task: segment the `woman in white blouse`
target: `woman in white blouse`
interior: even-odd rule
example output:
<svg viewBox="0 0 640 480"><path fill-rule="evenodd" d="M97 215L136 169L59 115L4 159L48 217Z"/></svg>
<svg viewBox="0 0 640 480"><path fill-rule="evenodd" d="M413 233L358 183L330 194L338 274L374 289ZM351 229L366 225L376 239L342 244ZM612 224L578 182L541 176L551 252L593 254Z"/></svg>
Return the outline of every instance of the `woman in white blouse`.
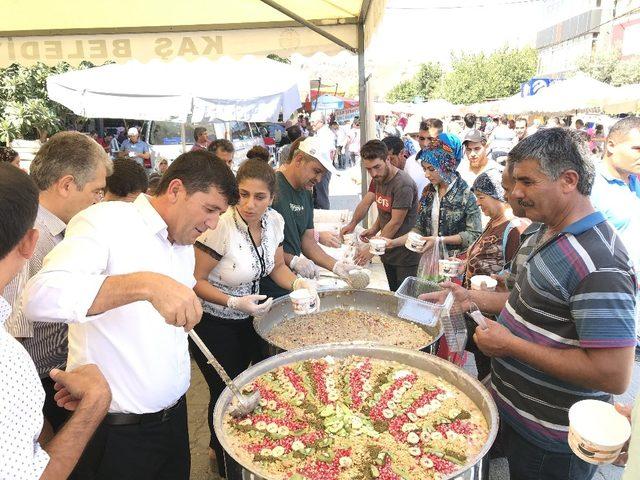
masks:
<svg viewBox="0 0 640 480"><path fill-rule="evenodd" d="M274 170L262 160L246 160L241 166L237 174L240 197L238 205L229 208L220 218L217 229L204 232L196 243L195 292L204 301L202 321L194 328L232 378L243 372L251 363L260 359L260 342L252 323L252 316L267 312L271 304L272 298L260 304L266 297L259 294L260 279L268 275L280 286L289 290L309 287L308 281L297 277L285 263L281 244L284 238L284 218L270 207L275 195L276 180ZM213 410L217 399L225 386L198 349L192 347L192 354L208 384L211 394L208 417L211 434L210 447L210 456L215 455L220 473L224 477L223 450L213 431Z"/></svg>

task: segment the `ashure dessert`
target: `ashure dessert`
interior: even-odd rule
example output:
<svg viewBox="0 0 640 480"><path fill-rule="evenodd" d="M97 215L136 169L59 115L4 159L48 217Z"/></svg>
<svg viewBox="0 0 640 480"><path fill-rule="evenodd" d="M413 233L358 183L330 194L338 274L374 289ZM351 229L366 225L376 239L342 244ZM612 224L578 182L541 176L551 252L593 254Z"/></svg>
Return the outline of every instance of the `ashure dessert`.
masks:
<svg viewBox="0 0 640 480"><path fill-rule="evenodd" d="M340 308L330 310L319 313L288 318L272 329L266 337L269 342L287 350L324 343L356 341L370 341L412 349L420 349L432 343L434 338L417 324L387 314Z"/></svg>
<svg viewBox="0 0 640 480"><path fill-rule="evenodd" d="M250 466L252 471L266 478L280 480L435 480L454 473L473 463L488 438L488 428L485 418L475 404L460 390L434 375L399 363L356 356L341 359L330 357L303 361L280 367L257 378L243 389L247 393L258 390L261 396L260 407L247 417L239 419L226 415L224 422L225 435L234 456Z"/></svg>

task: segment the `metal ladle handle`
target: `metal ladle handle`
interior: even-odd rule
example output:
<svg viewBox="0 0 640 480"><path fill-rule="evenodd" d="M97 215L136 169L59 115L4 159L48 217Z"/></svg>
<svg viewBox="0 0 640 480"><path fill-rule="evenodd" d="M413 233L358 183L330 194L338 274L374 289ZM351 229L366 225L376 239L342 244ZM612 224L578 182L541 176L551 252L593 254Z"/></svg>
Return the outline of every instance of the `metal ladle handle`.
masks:
<svg viewBox="0 0 640 480"><path fill-rule="evenodd" d="M244 396L222 366L213 355L196 332L193 329L188 332L189 336L206 358L209 364L213 366L213 367L224 382L242 404L244 404Z"/></svg>

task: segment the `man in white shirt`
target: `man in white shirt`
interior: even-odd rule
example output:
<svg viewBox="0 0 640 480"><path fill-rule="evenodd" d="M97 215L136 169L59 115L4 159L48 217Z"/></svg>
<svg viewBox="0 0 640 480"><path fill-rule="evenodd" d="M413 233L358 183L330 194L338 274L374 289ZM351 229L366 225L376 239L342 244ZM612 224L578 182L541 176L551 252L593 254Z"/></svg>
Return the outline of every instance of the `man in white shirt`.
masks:
<svg viewBox="0 0 640 480"><path fill-rule="evenodd" d="M53 136L40 148L30 166L30 175L40 190L38 212L35 223L39 235L35 251L20 275L8 283L3 295L14 311L6 324L7 331L15 337L19 338L34 362L46 395L44 404L45 432L57 432L68 417L68 412L56 406L54 384L48 373L53 369L65 369L67 357L67 328L66 324L34 322L26 316L21 306L20 297L27 280L41 269L44 258L63 238L67 223L80 211L99 201L105 185L105 178L112 173L112 162L102 147L89 137L78 132L59 132Z"/></svg>
<svg viewBox="0 0 640 480"><path fill-rule="evenodd" d="M56 398L59 405L75 412L56 436L44 446L39 441L43 424L43 406L45 395L35 367L27 352L2 326L12 310L9 304L1 296L0 299L0 393L0 478L16 480L55 479L67 479L87 443L106 413L111 398L109 387L96 365L85 365L67 372L56 369L50 372L51 378L57 383L58 391ZM21 170L4 162L0 167L0 222L3 226L0 238L0 291L21 270L34 251L38 237L38 230L33 228L38 210L38 189L32 180Z"/></svg>
<svg viewBox="0 0 640 480"><path fill-rule="evenodd" d="M497 162L501 157L506 157L511 149L517 142L516 132L509 127L509 118L504 114L499 120L499 124L491 133L489 137L490 151L491 158Z"/></svg>
<svg viewBox="0 0 640 480"><path fill-rule="evenodd" d="M310 121L314 134L322 148L327 151L332 162L335 160L336 152L336 136L326 123L325 115L319 111L314 111L310 116ZM330 209L329 190L329 184L333 173L329 170L314 187L313 198L314 196L314 208L328 210Z"/></svg>
<svg viewBox="0 0 640 480"><path fill-rule="evenodd" d="M498 168L503 171L499 164L488 157L487 140L485 134L479 130L474 130L467 133L463 140L463 144L465 157L458 168L458 171L465 182L471 187L476 179L481 173L493 168Z"/></svg>
<svg viewBox="0 0 640 480"><path fill-rule="evenodd" d="M193 242L208 228L215 229L220 214L238 199L237 185L230 169L210 152L198 151L183 154L174 161L164 175L153 198L142 194L132 203L106 202L92 206L74 217L67 227L65 239L46 257L42 271L26 284L25 311L29 317L39 321L69 323L69 347L68 368L90 361L99 365L111 387L113 397L108 414L88 446L78 466L78 479L156 479L187 480L191 471L185 395L190 379L190 363L186 332L199 322L202 314L201 304L192 289L195 283Z"/></svg>

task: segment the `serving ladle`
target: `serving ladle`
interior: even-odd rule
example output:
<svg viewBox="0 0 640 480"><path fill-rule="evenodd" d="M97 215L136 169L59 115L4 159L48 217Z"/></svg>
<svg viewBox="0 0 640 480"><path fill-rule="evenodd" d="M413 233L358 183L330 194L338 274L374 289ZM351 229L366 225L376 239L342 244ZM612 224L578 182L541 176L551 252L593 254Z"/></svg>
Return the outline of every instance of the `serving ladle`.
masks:
<svg viewBox="0 0 640 480"><path fill-rule="evenodd" d="M259 404L260 400L260 395L257 390L249 395L243 394L238 387L229 376L204 343L193 329L187 333L206 358L208 363L212 366L237 399L237 405L229 410L230 415L237 418L246 416L254 411Z"/></svg>

